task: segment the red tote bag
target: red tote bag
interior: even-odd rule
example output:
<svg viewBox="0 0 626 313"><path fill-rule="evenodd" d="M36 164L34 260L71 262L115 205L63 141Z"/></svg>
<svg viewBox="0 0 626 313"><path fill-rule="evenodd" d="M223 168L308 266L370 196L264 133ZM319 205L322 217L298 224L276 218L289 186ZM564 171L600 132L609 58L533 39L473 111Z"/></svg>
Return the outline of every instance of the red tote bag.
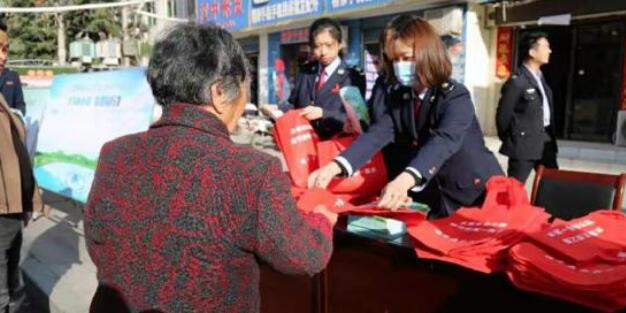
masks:
<svg viewBox="0 0 626 313"><path fill-rule="evenodd" d="M334 193L347 193L363 195L378 195L382 189L387 183L387 174L382 153L379 152L351 177L337 177L332 180L327 189ZM358 137L354 136L342 137L319 142L317 144L318 157L320 166L324 166L329 163L351 144Z"/></svg>
<svg viewBox="0 0 626 313"><path fill-rule="evenodd" d="M309 174L319 167L316 146L319 141L318 137L308 120L300 116L301 110L292 110L280 117L276 122L274 130L274 134L275 140L284 157L293 185L297 187L306 187Z"/></svg>

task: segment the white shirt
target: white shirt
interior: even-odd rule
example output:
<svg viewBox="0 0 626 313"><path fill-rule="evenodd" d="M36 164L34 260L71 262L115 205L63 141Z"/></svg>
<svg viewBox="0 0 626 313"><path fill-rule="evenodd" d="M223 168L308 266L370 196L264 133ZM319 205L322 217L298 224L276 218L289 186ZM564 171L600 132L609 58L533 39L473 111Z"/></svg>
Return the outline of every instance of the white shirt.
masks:
<svg viewBox="0 0 626 313"><path fill-rule="evenodd" d="M551 115L548 98L545 92L541 77L542 77L542 74L540 70L536 73L531 69L527 66L525 65L526 67L531 73L535 79L540 90L543 100L543 123L544 127L546 127L550 125L550 119Z"/></svg>
<svg viewBox="0 0 626 313"><path fill-rule="evenodd" d="M320 77L320 71L323 69L325 72L325 77L326 81L327 81L329 77L333 74L340 65L341 63L341 59L342 58L338 57L328 65L326 67L322 67L320 63L320 66L318 72L318 74L315 80L316 85Z"/></svg>

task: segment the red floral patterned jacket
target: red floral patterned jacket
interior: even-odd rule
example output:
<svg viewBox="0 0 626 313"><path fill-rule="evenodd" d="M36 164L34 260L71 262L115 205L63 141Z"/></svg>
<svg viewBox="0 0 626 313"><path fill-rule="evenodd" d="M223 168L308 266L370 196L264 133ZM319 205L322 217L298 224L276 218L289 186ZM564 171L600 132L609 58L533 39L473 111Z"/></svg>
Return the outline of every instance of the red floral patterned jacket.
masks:
<svg viewBox="0 0 626 313"><path fill-rule="evenodd" d="M213 115L194 105L176 104L165 110L164 115L148 131L123 137L108 143L102 148L96 173L85 212L85 230L89 254L97 267L99 284L117 289L132 312L151 309L166 312L258 312L260 307L259 290L259 262L264 262L281 272L296 274L313 274L322 270L330 258L332 247L332 227L321 214L302 215L298 212L290 192L290 181L282 171L278 160L253 149L235 145L230 139L225 125Z"/></svg>

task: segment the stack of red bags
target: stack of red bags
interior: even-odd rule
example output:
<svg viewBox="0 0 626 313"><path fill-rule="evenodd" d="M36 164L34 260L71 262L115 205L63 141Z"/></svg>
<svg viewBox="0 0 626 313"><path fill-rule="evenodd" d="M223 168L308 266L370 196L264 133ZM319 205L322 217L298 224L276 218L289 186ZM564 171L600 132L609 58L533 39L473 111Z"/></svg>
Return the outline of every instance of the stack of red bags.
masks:
<svg viewBox="0 0 626 313"><path fill-rule="evenodd" d="M418 257L439 260L457 264L481 272L490 273L505 269L508 256L507 250L512 246L526 237L528 233L539 231L546 226L549 215L542 209L530 205L523 185L514 179L503 177L493 177L487 183L487 195L482 208L461 208L454 214L446 218L422 223L417 226L409 228L408 232L414 240L415 249Z"/></svg>
<svg viewBox="0 0 626 313"><path fill-rule="evenodd" d="M308 121L299 115L301 110L292 110L280 117L276 122L274 130L274 135L277 145L283 154L292 183L292 190L296 198L306 190L308 177L315 170L327 164L356 139L356 135L349 135L345 137L336 137L325 141L321 141ZM387 175L382 154L378 153L362 168L349 178L339 177L332 180L328 188L332 193L344 195L351 199L360 198L359 202L364 202L374 196L378 195L387 182Z"/></svg>
<svg viewBox="0 0 626 313"><path fill-rule="evenodd" d="M604 311L615 311L626 307L626 231L626 217L623 213L603 210L595 212L583 217L566 222L558 221L548 228L531 235L528 241L517 245L510 250L510 263L507 273L513 283L520 288L553 296Z"/></svg>

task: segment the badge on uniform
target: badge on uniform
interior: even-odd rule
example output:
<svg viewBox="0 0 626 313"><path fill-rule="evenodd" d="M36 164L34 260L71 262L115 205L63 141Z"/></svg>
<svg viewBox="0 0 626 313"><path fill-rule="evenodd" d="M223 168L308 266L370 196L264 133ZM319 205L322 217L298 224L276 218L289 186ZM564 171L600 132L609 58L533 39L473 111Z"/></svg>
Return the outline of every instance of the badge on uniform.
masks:
<svg viewBox="0 0 626 313"><path fill-rule="evenodd" d="M408 93L404 93L403 95L403 99L406 100L407 100L411 97L410 96Z"/></svg>
<svg viewBox="0 0 626 313"><path fill-rule="evenodd" d="M339 75L343 75L345 74L345 70L343 68L339 68L337 72Z"/></svg>
<svg viewBox="0 0 626 313"><path fill-rule="evenodd" d="M536 89L534 88L530 88L526 90L526 93L531 94L535 93L536 91Z"/></svg>
<svg viewBox="0 0 626 313"><path fill-rule="evenodd" d="M9 86L13 86L14 84L14 82L10 80L6 82L6 85Z"/></svg>

